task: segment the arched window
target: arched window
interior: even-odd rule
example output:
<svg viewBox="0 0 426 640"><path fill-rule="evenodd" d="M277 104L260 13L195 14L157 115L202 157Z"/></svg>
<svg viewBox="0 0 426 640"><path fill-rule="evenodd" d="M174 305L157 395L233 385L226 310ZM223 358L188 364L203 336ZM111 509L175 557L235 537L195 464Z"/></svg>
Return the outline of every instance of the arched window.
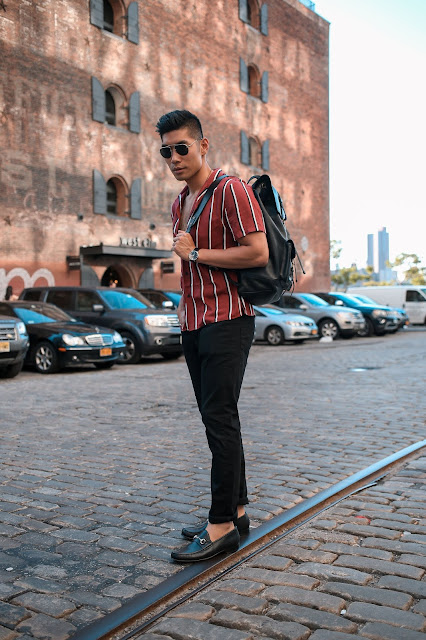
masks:
<svg viewBox="0 0 426 640"><path fill-rule="evenodd" d="M114 215L117 215L117 188L115 183L113 179L107 180L107 213Z"/></svg>
<svg viewBox="0 0 426 640"><path fill-rule="evenodd" d="M259 16L259 7L256 0L247 0L247 13L248 23L253 27L259 30L259 25L260 21Z"/></svg>
<svg viewBox="0 0 426 640"><path fill-rule="evenodd" d="M128 200L129 190L123 178L116 176L114 176L106 182L106 194L107 214L118 216L129 216L130 212L128 209Z"/></svg>
<svg viewBox="0 0 426 640"><path fill-rule="evenodd" d="M255 65L248 65L248 93L252 96L259 98L260 96L260 88L261 90L260 81L260 76L259 71Z"/></svg>
<svg viewBox="0 0 426 640"><path fill-rule="evenodd" d="M249 137L249 164L254 167L261 167L261 148L259 142L253 137Z"/></svg>
<svg viewBox="0 0 426 640"><path fill-rule="evenodd" d="M114 30L114 13L113 9L109 0L103 0L104 19L104 23L103 28L108 31L113 32Z"/></svg>
<svg viewBox="0 0 426 640"><path fill-rule="evenodd" d="M110 90L107 89L105 92L105 120L108 124L112 125L116 125L116 108L114 98Z"/></svg>

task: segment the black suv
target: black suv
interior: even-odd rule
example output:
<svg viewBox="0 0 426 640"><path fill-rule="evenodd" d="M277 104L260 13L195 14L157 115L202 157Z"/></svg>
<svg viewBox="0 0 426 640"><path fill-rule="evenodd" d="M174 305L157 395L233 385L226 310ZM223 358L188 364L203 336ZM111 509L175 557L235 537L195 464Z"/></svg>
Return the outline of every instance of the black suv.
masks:
<svg viewBox="0 0 426 640"><path fill-rule="evenodd" d="M322 292L317 292L314 294L321 298L331 305L343 305L359 311L363 314L366 323L364 328L357 333L362 336L369 336L376 335L381 336L387 333L395 332L398 327L398 318L396 313L391 308L374 303L370 304L362 302L354 296L347 293L333 292L326 293Z"/></svg>
<svg viewBox="0 0 426 640"><path fill-rule="evenodd" d="M72 316L84 322L113 328L120 333L126 346L122 363L138 363L143 355L161 354L165 359L176 359L182 354L180 325L176 313L165 310L156 309L152 303L133 289L100 287L68 286L26 288L19 297L25 300L49 302L68 312Z"/></svg>

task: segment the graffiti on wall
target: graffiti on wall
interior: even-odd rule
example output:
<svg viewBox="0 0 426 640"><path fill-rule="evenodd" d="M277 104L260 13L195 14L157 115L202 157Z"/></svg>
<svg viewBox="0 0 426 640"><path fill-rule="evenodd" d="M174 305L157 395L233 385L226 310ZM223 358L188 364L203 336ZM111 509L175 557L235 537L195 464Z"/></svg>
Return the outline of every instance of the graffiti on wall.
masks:
<svg viewBox="0 0 426 640"><path fill-rule="evenodd" d="M40 268L30 275L26 269L18 267L12 269L8 272L4 269L0 268L0 299L4 299L7 286L14 280L19 279L22 281L21 289L34 286L37 284L51 286L55 286L55 279L51 271L45 268ZM37 282L40 280L44 280L46 282Z"/></svg>

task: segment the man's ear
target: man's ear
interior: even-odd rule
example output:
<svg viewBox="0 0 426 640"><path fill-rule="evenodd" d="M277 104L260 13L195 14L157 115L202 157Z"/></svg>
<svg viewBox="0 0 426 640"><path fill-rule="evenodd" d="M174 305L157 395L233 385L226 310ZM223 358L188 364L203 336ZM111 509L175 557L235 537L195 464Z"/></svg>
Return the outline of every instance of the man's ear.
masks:
<svg viewBox="0 0 426 640"><path fill-rule="evenodd" d="M200 143L200 147L201 155L206 155L209 148L209 142L207 138L203 138Z"/></svg>

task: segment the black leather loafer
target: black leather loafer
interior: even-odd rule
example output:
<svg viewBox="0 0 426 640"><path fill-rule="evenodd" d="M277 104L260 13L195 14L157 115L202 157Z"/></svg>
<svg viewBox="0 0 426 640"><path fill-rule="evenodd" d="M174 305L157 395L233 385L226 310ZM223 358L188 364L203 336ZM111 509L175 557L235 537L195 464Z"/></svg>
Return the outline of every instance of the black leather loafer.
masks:
<svg viewBox="0 0 426 640"><path fill-rule="evenodd" d="M206 529L200 536L195 536L192 542L185 548L181 550L171 552L172 559L179 562L195 562L205 560L213 557L221 553L235 551L239 548L240 537L237 529L235 526L232 531L213 542L212 542Z"/></svg>
<svg viewBox="0 0 426 640"><path fill-rule="evenodd" d="M195 526L184 527L181 532L184 537L190 540L194 539L195 536L199 536L207 528L208 522L206 521ZM249 530L250 522L248 515L245 513L240 517L234 519L234 523L238 530L239 534L244 534Z"/></svg>

